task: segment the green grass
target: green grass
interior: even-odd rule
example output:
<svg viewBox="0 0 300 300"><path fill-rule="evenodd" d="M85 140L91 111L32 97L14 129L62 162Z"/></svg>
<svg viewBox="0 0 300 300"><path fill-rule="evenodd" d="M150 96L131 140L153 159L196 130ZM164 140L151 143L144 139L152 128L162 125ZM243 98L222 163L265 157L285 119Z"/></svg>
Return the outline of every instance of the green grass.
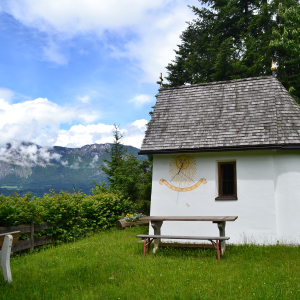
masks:
<svg viewBox="0 0 300 300"><path fill-rule="evenodd" d="M12 284L5 284L0 274L0 299L129 299L133 300L140 299L300 299L300 247L291 247L278 245L262 247L247 245L239 246L229 245L223 259L219 262L216 258L216 249L178 249L170 248L160 249L155 255L151 253L144 259L142 254L143 246L135 236L146 231L145 227L135 227L124 231L110 230L73 243L55 246L25 255L13 256L11 260L11 267L13 279Z"/></svg>

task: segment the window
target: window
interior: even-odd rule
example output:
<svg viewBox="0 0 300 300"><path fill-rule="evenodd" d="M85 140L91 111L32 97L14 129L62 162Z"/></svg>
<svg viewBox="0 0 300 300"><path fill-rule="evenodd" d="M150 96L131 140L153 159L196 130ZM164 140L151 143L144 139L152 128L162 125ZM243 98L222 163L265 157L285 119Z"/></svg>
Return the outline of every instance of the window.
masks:
<svg viewBox="0 0 300 300"><path fill-rule="evenodd" d="M214 199L217 200L237 200L237 194L236 173L236 162L219 162L218 165L218 197Z"/></svg>

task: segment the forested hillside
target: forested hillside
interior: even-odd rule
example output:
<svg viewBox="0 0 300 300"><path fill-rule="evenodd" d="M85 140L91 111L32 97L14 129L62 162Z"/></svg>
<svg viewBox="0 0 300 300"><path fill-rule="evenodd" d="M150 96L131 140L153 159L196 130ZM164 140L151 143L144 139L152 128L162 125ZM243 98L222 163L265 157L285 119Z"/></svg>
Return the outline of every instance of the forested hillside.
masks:
<svg viewBox="0 0 300 300"><path fill-rule="evenodd" d="M21 194L30 192L32 195L41 196L53 188L57 193L62 190L71 192L75 190L80 190L88 195L94 186L91 181L98 183L106 181L106 174L98 167L103 163L103 159L109 159L109 154L104 150L110 150L111 144L99 144L87 145L80 148L72 148L60 147L46 148L30 143L26 143L16 144L12 143L0 148L0 194L10 195L14 192ZM123 146L136 157L139 149L129 146Z"/></svg>

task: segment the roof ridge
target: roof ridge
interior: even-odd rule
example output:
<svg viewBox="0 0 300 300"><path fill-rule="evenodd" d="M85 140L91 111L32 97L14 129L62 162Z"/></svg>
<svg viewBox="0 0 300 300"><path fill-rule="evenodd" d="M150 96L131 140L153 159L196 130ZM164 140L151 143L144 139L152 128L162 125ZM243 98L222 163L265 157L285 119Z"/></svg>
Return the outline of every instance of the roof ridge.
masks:
<svg viewBox="0 0 300 300"><path fill-rule="evenodd" d="M271 75L272 76L265 76L251 77L236 79L220 81L215 81L211 82L194 84L184 85L172 87L169 87L161 88L157 91L161 92L165 90L177 89L182 88L191 88L199 86L213 85L217 85L224 84L240 82L247 81L252 81L266 79L275 79L279 82L277 78L275 78Z"/></svg>

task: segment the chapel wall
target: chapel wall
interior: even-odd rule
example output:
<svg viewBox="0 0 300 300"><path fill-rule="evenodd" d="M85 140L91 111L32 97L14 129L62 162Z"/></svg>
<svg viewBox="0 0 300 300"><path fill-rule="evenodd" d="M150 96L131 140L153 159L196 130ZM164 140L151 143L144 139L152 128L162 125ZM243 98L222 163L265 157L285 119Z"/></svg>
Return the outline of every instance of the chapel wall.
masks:
<svg viewBox="0 0 300 300"><path fill-rule="evenodd" d="M300 152L284 151L277 151L274 155L275 188L276 213L277 217L277 224L278 240L285 243L295 243L300 244L300 224L299 220L300 208Z"/></svg>
<svg viewBox="0 0 300 300"><path fill-rule="evenodd" d="M195 158L197 171L193 178L194 182L202 178L206 179L207 183L201 185L193 190L185 192L174 191L165 185L159 183L162 178L176 187L170 171L170 163L177 155L154 155L153 179L151 207L151 215L169 216L220 215L237 215L238 219L234 222L226 222L226 235L231 236L230 243L253 243L274 244L278 241L276 216L275 195L274 155L273 151L237 151L235 152L222 152L189 154ZM237 191L238 200L220 201L214 200L218 195L218 161L236 161ZM162 234L191 235L218 235L217 225L210 222L164 222L162 229Z"/></svg>

